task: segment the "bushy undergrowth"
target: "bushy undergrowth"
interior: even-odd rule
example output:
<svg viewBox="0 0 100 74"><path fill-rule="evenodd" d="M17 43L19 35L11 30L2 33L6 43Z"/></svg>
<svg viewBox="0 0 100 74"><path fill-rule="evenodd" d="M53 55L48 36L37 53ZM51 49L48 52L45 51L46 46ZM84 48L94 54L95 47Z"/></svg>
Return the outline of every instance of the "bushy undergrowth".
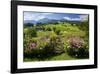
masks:
<svg viewBox="0 0 100 74"><path fill-rule="evenodd" d="M29 40L29 44L27 41L28 44L26 46L27 50L26 48L24 53L27 58L27 56L31 57L35 57L33 56L37 57L41 57L45 56L50 55L60 54L64 52L64 49L63 44L59 37L53 36L52 37L47 39L48 38L42 38L35 40L37 39L34 39L30 41Z"/></svg>
<svg viewBox="0 0 100 74"><path fill-rule="evenodd" d="M80 26L74 25L74 26L70 24L66 25L66 23L61 24L60 22L60 24L56 25L58 24L53 25L49 24L48 25L44 25L40 26L42 25L37 26L27 27L24 28L24 57L32 58L36 57L34 58L41 58L55 55L59 55L63 53L65 53L69 55L70 56L77 58L89 58L89 53L88 38L88 29L84 27L84 31L83 28L81 31Z"/></svg>

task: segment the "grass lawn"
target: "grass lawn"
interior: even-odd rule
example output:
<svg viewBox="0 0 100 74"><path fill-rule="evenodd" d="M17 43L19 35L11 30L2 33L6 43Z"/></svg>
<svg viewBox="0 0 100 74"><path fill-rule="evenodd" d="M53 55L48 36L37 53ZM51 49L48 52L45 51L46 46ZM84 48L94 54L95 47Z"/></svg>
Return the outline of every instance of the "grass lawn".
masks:
<svg viewBox="0 0 100 74"><path fill-rule="evenodd" d="M36 58L26 58L25 57L24 62L37 61L52 61L56 60L54 61L61 60L73 60L78 59L73 57L72 57L67 54L68 53L64 53L62 54L53 56L47 57L49 58L40 59L40 60Z"/></svg>

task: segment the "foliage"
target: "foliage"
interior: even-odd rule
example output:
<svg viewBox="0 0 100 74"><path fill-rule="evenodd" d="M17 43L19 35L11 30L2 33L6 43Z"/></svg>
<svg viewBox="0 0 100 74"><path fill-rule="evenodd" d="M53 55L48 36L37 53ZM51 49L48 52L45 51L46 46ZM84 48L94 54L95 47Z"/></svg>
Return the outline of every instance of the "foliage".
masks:
<svg viewBox="0 0 100 74"><path fill-rule="evenodd" d="M36 37L37 35L37 33L35 29L33 28L35 27L28 27L30 28L25 28L24 31L24 37L28 36L29 37Z"/></svg>
<svg viewBox="0 0 100 74"><path fill-rule="evenodd" d="M84 40L79 37L71 37L69 40L69 46L67 50L67 53L72 56L80 58L86 58L87 57L88 58L89 57L89 53L87 44L85 44Z"/></svg>
<svg viewBox="0 0 100 74"><path fill-rule="evenodd" d="M34 40L34 39L29 42L31 43L28 43L27 48L25 51L25 56L27 53L27 57L29 55L30 56L31 54L33 58L34 56L37 57L43 56L56 54L60 54L64 52L63 48L63 44L61 42L60 38L56 37L57 36L53 36L49 39L51 40L45 38L41 38L37 40ZM47 40L44 42L42 41Z"/></svg>
<svg viewBox="0 0 100 74"><path fill-rule="evenodd" d="M60 54L64 52L64 47L62 42L60 38L59 37L55 37L55 36L51 38L49 43L45 46L45 49L49 49L48 50L49 53Z"/></svg>

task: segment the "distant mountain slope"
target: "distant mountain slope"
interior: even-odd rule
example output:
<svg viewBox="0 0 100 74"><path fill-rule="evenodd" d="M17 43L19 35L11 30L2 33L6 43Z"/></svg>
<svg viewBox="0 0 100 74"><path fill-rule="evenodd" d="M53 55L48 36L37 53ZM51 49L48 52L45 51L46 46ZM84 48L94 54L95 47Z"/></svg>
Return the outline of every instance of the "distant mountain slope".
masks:
<svg viewBox="0 0 100 74"><path fill-rule="evenodd" d="M76 23L80 23L82 21L75 21L67 20L63 18L58 20L59 19L52 19L44 18L37 21L33 20L24 20L24 24L30 23L33 24L41 24L50 23L63 22Z"/></svg>

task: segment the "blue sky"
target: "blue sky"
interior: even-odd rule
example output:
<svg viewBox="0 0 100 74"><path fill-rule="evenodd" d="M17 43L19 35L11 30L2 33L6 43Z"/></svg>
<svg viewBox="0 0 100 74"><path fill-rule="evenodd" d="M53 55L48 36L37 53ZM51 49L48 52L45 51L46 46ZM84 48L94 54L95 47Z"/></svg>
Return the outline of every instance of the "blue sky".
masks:
<svg viewBox="0 0 100 74"><path fill-rule="evenodd" d="M72 21L87 21L88 19L88 14L75 14L71 13L73 14L69 13L53 13L39 12L33 12L27 11L29 12L24 12L24 20L31 20L38 21L45 18L52 19L57 19L55 20L60 19L58 20L63 19L64 19Z"/></svg>

